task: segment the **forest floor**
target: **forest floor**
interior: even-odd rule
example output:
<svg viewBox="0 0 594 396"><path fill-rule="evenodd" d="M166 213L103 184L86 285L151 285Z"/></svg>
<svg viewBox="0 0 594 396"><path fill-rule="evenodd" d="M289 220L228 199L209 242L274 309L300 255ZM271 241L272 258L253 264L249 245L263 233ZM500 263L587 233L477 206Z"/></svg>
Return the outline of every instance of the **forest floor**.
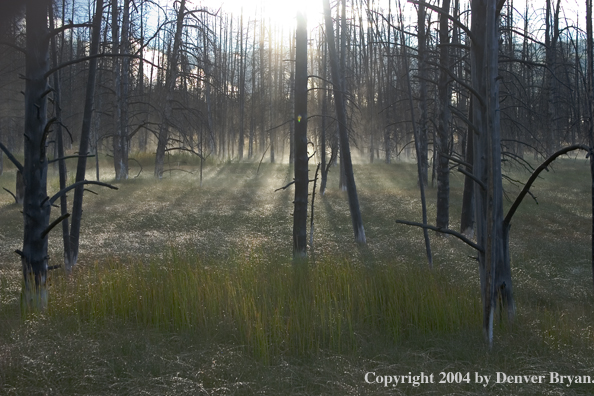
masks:
<svg viewBox="0 0 594 396"><path fill-rule="evenodd" d="M19 307L20 265L13 250L21 248L22 216L9 193L0 192L0 394L171 395L228 395L495 394L594 394L594 384L555 383L558 375L589 376L594 380L594 311L590 244L591 212L589 167L584 159L561 159L532 186L539 205L527 198L513 218L510 239L517 316L513 324L497 320L493 349L488 348L482 336L480 312L453 331L432 330L416 332L413 327L398 337L358 333L354 348L345 351L325 346L312 353L279 352L261 360L239 340L220 339L117 319L99 322L48 313L22 318ZM238 266L252 254L268 265L291 267L293 188L274 192L292 180L292 169L286 164L235 163L207 164L201 186L195 162L175 166L194 173L175 171L156 181L152 176L150 158L140 158L146 169L139 177L122 182L113 181L113 173L102 173L102 180L120 187L115 191L93 186L98 195L86 194L78 265L91 271L103 262L158 262L174 251L223 265ZM368 245L359 247L354 241L346 194L338 190L337 168L331 168L326 195L316 194L314 246L310 251L310 264L332 263L403 270L427 267L421 229L395 224L395 219L421 221L421 210L414 163L355 165L356 180ZM469 291L480 307L478 269L471 248L454 238L431 234L435 273L445 289ZM458 230L462 191L463 175L452 171L450 228ZM433 383L412 385L407 378L396 386L366 382L379 380L381 376L414 375L433 375ZM543 375L542 384L495 383L499 372L511 376ZM51 265L60 264L62 253L61 234L57 227L49 239ZM0 188L14 189L15 171L9 167L0 178ZM429 223L435 223L435 188L428 189ZM506 170L510 178L525 181L530 174L518 169ZM50 172L49 194L58 190L57 176ZM520 190L506 181L506 194L513 199ZM57 284L64 276L59 269L51 273ZM484 388L478 376L490 376L490 384ZM515 377L512 382L525 381L531 378Z"/></svg>

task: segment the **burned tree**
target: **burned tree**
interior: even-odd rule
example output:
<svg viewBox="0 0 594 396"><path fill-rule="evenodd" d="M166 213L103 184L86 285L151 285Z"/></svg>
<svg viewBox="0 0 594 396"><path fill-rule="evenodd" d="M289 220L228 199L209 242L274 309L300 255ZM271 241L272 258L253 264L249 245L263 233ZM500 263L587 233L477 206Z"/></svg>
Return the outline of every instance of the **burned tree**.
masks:
<svg viewBox="0 0 594 396"><path fill-rule="evenodd" d="M21 258L23 274L23 288L21 296L23 310L37 310L46 308L48 295L46 282L48 269L48 233L68 217L68 213L63 214L51 223L49 222L52 204L70 190L90 183L103 185L107 184L81 180L70 186L62 189L51 198L47 194L47 172L49 162L47 156L47 139L57 118L47 119L47 99L52 90L48 84L48 78L57 68L50 70L49 41L56 31L50 31L48 23L51 0L28 0L24 3L26 15L26 47L22 50L26 56L25 77L25 98L24 165L19 163L4 145L0 145L23 176L24 192L23 215L24 224L23 249L15 251ZM103 0L97 0L93 33L97 42L103 6Z"/></svg>
<svg viewBox="0 0 594 396"><path fill-rule="evenodd" d="M338 123L341 160L341 164L344 164L347 191L351 216L353 225L355 240L360 243L366 243L366 239L359 204L353 171L347 127L346 107L344 95L345 84L343 75L340 69L334 36L334 32L330 10L329 0L324 0L324 10L326 33L328 44L333 88L333 92Z"/></svg>
<svg viewBox="0 0 594 396"><path fill-rule="evenodd" d="M307 245L307 214L308 192L308 180L307 127L307 91L308 87L307 64L307 39L306 20L304 14L300 13L297 16L296 45L295 70L295 104L294 108L295 150L295 187L293 235L293 255L296 257L306 255Z"/></svg>

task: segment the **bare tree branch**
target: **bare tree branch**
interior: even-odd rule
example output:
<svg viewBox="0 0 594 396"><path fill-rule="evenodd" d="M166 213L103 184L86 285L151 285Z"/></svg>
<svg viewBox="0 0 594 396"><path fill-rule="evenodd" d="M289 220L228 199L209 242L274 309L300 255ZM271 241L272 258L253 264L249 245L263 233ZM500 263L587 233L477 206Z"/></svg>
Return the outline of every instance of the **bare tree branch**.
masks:
<svg viewBox="0 0 594 396"><path fill-rule="evenodd" d="M541 172L547 168L552 162L560 156L568 153L572 151L581 149L591 154L592 149L582 144L569 146L559 150L553 154L538 167L532 174L524 186L524 187L510 208L503 222L504 226L509 226L512 218L524 198L529 192L530 188Z"/></svg>
<svg viewBox="0 0 594 396"><path fill-rule="evenodd" d="M23 166L1 142L0 143L0 148L7 156L10 160L17 168L22 174L23 170Z"/></svg>
<svg viewBox="0 0 594 396"><path fill-rule="evenodd" d="M41 238L44 238L52 229L70 216L70 213L65 213L52 222L41 234Z"/></svg>
<svg viewBox="0 0 594 396"><path fill-rule="evenodd" d="M13 195L11 196L15 199L15 203L19 203L18 202L16 195L9 190L5 188L2 188L11 195Z"/></svg>
<svg viewBox="0 0 594 396"><path fill-rule="evenodd" d="M396 223L413 226L419 227L436 231L441 233L453 235L475 249L481 252L484 252L484 249L463 235L457 232L450 229L445 229L440 227L436 227L431 225L401 220L396 220Z"/></svg>
<svg viewBox="0 0 594 396"><path fill-rule="evenodd" d="M61 190L55 194L50 198L45 200L42 204L49 200L49 203L52 204L61 196L65 194L69 191L81 185L89 184L93 184L102 186L107 187L111 189L118 190L118 187L116 187L112 185L106 183L95 181L82 180L82 181L77 182Z"/></svg>

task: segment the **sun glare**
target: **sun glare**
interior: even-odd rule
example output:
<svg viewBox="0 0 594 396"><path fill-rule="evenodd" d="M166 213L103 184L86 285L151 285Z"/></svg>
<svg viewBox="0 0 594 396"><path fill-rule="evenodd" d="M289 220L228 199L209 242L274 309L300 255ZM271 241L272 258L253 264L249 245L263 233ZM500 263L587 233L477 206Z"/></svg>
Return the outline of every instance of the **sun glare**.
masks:
<svg viewBox="0 0 594 396"><path fill-rule="evenodd" d="M313 27L323 22L323 15L322 0L311 0L289 1L267 0L246 1L236 0L210 0L208 1L202 1L202 5L218 9L219 7L225 12L237 15L243 11L245 19L261 18L274 24L286 28L292 28L296 26L296 18L297 12L303 12L307 16L308 26Z"/></svg>

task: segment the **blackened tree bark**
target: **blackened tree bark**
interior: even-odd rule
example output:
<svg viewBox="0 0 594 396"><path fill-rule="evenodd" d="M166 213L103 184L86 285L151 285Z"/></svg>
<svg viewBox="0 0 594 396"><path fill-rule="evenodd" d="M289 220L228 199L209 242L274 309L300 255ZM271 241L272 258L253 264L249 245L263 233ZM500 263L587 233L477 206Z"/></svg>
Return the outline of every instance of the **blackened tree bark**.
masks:
<svg viewBox="0 0 594 396"><path fill-rule="evenodd" d="M449 82L450 78L448 72L451 68L449 50L449 17L450 0L443 0L442 7L442 12L440 16L439 40L440 44L440 72L438 84L439 113L436 148L438 164L437 165L437 208L436 227L448 228L449 224L449 143L449 137L450 131L449 127L451 116L450 106L451 100L451 88Z"/></svg>
<svg viewBox="0 0 594 396"><path fill-rule="evenodd" d="M122 57L115 56L113 60L113 65L115 89L116 94L114 115L115 133L113 140L114 163L114 167L116 175L116 180L124 180L128 178L128 160L129 148L128 125L128 107L130 63L129 52L130 4L129 0L123 0L121 39L118 39L119 35L118 24L118 0L112 0L112 29L113 51L115 55L122 55Z"/></svg>
<svg viewBox="0 0 594 396"><path fill-rule="evenodd" d="M558 103L557 92L557 79L555 70L557 61L557 47L560 33L559 28L559 16L561 0L557 0L556 9L552 9L552 0L546 0L545 35L546 67L547 65L546 78L546 85L545 90L547 99L546 122L546 135L545 140L547 155L551 155L556 151L558 136L557 137L558 125L557 108Z"/></svg>
<svg viewBox="0 0 594 396"><path fill-rule="evenodd" d="M338 124L340 144L341 161L344 165L349 204L353 226L355 239L359 243L366 243L366 239L359 204L352 165L349 140L348 138L346 108L344 98L344 76L339 68L338 59L335 43L333 26L330 11L329 0L324 0L324 10L326 33L330 58L331 69L333 88Z"/></svg>
<svg viewBox="0 0 594 396"><path fill-rule="evenodd" d="M587 90L588 116L588 134L590 150L594 149L594 44L593 23L592 0L586 0L587 48ZM594 154L591 150L589 157L590 162L591 180L592 185L591 189L592 203L592 228L591 237L592 251L591 253L593 281L594 283Z"/></svg>
<svg viewBox="0 0 594 396"><path fill-rule="evenodd" d="M209 149L211 153L214 153L216 148L215 145L215 135L212 111L211 86L211 82L213 78L211 74L211 66L209 58L209 48L206 29L204 29L202 34L203 52L203 59L205 78L205 94L207 117L207 123L209 135L208 139L209 143Z"/></svg>
<svg viewBox="0 0 594 396"><path fill-rule="evenodd" d="M294 109L295 103L295 66L295 62L291 62L290 76L289 87L289 98L290 106ZM289 138L289 164L294 164L295 160L295 122L290 123ZM291 45L291 59L295 59L292 57L295 56L292 49L295 45Z"/></svg>
<svg viewBox="0 0 594 396"><path fill-rule="evenodd" d="M461 233L469 237L474 236L474 182L470 175L466 175L464 181L463 198L461 214ZM475 132L470 125L468 125L466 135L466 149L465 162L467 163L466 170L468 174L472 173L473 158L474 150L474 136ZM473 105L474 100L470 97L469 115L469 119L472 119Z"/></svg>
<svg viewBox="0 0 594 396"><path fill-rule="evenodd" d="M55 135L58 158L59 180L60 191L66 188L67 176L67 172L66 163L64 157L63 132L62 125L61 90L61 69L53 74L53 88L54 112L56 120ZM70 261L71 256L69 223L66 217L62 222L62 234L64 251L63 255L65 268L71 268ZM55 35L52 35L51 44L51 52L52 62L54 67L58 66L58 61L56 39ZM65 217L68 211L67 198L65 194L60 197L60 206L61 216ZM53 18L50 18L50 28L52 31L54 27ZM50 15L54 14L50 10Z"/></svg>
<svg viewBox="0 0 594 396"><path fill-rule="evenodd" d="M479 130L474 140L474 156L473 173L475 180L475 208L477 245L484 247L479 253L479 268L483 309L483 330L487 341L491 347L493 340L493 320L497 299L507 309L509 317L513 315L515 309L512 292L511 271L504 258L503 199L501 168L501 147L498 76L499 18L498 2L491 0L472 0L471 6L472 20L471 26L472 36L471 56L472 86L476 94L473 106L473 125Z"/></svg>
<svg viewBox="0 0 594 396"><path fill-rule="evenodd" d="M26 0L26 61L25 84L25 131L23 176L25 188L23 210L24 227L23 248L21 254L24 283L21 298L22 307L27 310L45 309L48 297L46 282L48 267L48 237L44 233L49 224L51 206L47 205L47 176L48 160L46 154L46 139L50 129L47 120L47 94L48 84L46 74L49 68L48 13L50 0Z"/></svg>
<svg viewBox="0 0 594 396"><path fill-rule="evenodd" d="M173 46L168 64L165 84L166 94L162 119L159 130L155 162L154 176L161 179L164 169L164 164L165 152L169 137L169 129L171 124L171 120L173 108L173 94L175 89L178 72L178 62L185 11L186 0L181 0L177 16L175 33Z"/></svg>
<svg viewBox="0 0 594 396"><path fill-rule="evenodd" d="M308 86L307 63L307 28L305 15L298 12L297 17L296 44L295 69L295 100L294 113L295 135L295 187L293 237L293 257L302 257L306 255L307 249L307 219L308 185L309 178L308 173L307 132L307 98Z"/></svg>
<svg viewBox="0 0 594 396"><path fill-rule="evenodd" d="M239 90L240 112L240 117L238 149L238 155L240 162L243 158L244 152L245 132L244 134L245 114L245 71L246 65L244 51L243 17L243 7L242 10L240 20L239 40L240 42L240 67Z"/></svg>
<svg viewBox="0 0 594 396"><path fill-rule="evenodd" d="M430 268L433 266L432 255L430 241L427 229L427 210L425 189L426 187L422 180L423 180L423 171L420 152L421 151L420 134L419 129L416 123L413 102L412 87L410 73L410 67L408 62L407 49L404 34L404 26L402 12L400 8L400 30L402 46L402 59L404 66L407 83L408 100L412 123L415 148L417 159L417 163L418 181L420 190L422 211L422 223L427 257Z"/></svg>
<svg viewBox="0 0 594 396"><path fill-rule="evenodd" d="M418 23L417 27L418 31L418 65L419 87L420 100L419 105L420 110L418 135L419 151L420 156L417 160L421 163L422 177L421 181L426 187L428 184L428 150L427 105L427 82L428 78L427 51L426 18L426 9L423 3L418 4Z"/></svg>
<svg viewBox="0 0 594 396"><path fill-rule="evenodd" d="M89 141L93 110L96 74L97 74L97 57L92 57L89 61L89 70L87 80L85 102L79 147L79 156L77 165L76 178L77 186L74 193L70 236L71 240L71 257L68 261L70 268L66 267L67 272L76 264L78 258L80 229L82 217L82 208L84 189L84 184L82 183L85 179L87 158L87 154L89 149ZM101 23L103 8L103 0L97 0L95 14L93 22L90 55L92 56L99 53L99 47Z"/></svg>
<svg viewBox="0 0 594 396"><path fill-rule="evenodd" d="M327 77L327 54L328 42L323 42L324 54L321 60L322 78L323 76L322 85L322 106L321 113L322 111L320 144L321 148L321 168L322 172L321 175L320 194L324 195L326 190L327 182L327 177L332 158L327 162L327 135L326 131L327 127L327 123L326 119L327 113L328 96Z"/></svg>

